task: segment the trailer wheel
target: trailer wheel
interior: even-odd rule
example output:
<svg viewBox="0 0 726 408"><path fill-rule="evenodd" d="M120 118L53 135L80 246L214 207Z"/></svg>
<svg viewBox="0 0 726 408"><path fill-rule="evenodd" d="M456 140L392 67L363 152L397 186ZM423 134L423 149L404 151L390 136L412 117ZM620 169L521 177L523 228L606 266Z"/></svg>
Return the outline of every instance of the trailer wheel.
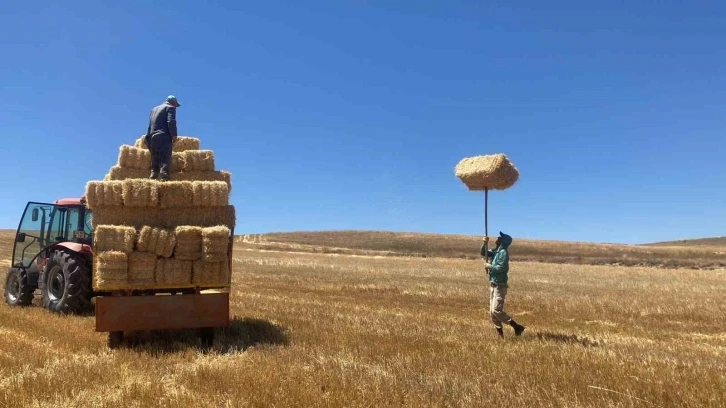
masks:
<svg viewBox="0 0 726 408"><path fill-rule="evenodd" d="M199 336L201 340L201 347L204 352L209 351L213 348L215 335L214 328L199 328Z"/></svg>
<svg viewBox="0 0 726 408"><path fill-rule="evenodd" d="M120 347L122 345L124 336L124 332L122 331L113 331L108 333L107 344L108 348L112 349L116 349Z"/></svg>
<svg viewBox="0 0 726 408"><path fill-rule="evenodd" d="M33 295L35 288L29 284L28 275L26 270L19 268L10 268L7 273L4 291L5 300L8 305L15 306L27 306L31 304L33 299Z"/></svg>
<svg viewBox="0 0 726 408"><path fill-rule="evenodd" d="M91 307L91 294L90 275L87 263L83 260L63 250L55 250L51 256L48 263L41 272L39 280L39 286L41 290L43 307L53 311L64 313L80 313Z"/></svg>

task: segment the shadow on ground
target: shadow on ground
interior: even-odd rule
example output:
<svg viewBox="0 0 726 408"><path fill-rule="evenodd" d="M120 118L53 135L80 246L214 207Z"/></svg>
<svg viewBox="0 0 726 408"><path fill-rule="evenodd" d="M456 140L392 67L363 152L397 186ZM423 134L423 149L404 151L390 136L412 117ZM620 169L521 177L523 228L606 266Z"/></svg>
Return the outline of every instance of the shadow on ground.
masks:
<svg viewBox="0 0 726 408"><path fill-rule="evenodd" d="M602 347L603 345L600 341L594 340L587 337L574 335L575 334L567 334L550 332L544 331L546 332L539 332L534 334L535 338L541 341L552 342L575 345L579 345L585 347Z"/></svg>
<svg viewBox="0 0 726 408"><path fill-rule="evenodd" d="M233 353L246 350L251 347L259 345L287 345L289 341L285 329L266 320L249 318L233 318L228 327L214 329L215 337L214 344L211 352L223 354ZM171 330L125 333L124 343L123 347L156 355L180 352L191 349L201 349L201 341L198 330L194 329L187 330Z"/></svg>

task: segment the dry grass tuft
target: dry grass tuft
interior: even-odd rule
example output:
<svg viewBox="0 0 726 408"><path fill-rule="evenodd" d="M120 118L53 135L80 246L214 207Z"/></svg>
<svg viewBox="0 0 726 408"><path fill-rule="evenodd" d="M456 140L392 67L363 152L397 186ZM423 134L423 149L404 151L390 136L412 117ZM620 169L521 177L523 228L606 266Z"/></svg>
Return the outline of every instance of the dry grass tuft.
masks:
<svg viewBox="0 0 726 408"><path fill-rule="evenodd" d="M202 229L203 246L202 246L203 260L207 262L223 262L227 259L227 255L229 247L230 231L228 227L224 226L216 226Z"/></svg>
<svg viewBox="0 0 726 408"><path fill-rule="evenodd" d="M94 250L98 252L113 251L119 251L127 253L131 253L134 249L134 245L136 240L136 229L132 227L111 225L101 225L94 229Z"/></svg>
<svg viewBox="0 0 726 408"><path fill-rule="evenodd" d="M515 184L519 177L519 172L504 154L494 154L464 158L458 163L455 169L455 175L466 185L469 190L483 190L487 189L503 190L508 188Z"/></svg>
<svg viewBox="0 0 726 408"><path fill-rule="evenodd" d="M112 290L126 287L128 280L128 254L120 251L108 251L104 252L99 252L95 254L93 273L94 281L94 289L99 290Z"/></svg>

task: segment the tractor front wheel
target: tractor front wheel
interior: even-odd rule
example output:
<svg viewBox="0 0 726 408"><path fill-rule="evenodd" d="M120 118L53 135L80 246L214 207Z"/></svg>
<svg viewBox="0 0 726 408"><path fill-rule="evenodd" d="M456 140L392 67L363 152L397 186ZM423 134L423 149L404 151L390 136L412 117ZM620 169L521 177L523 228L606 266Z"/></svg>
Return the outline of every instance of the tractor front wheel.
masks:
<svg viewBox="0 0 726 408"><path fill-rule="evenodd" d="M27 306L31 304L33 299L33 295L35 288L29 284L28 274L24 269L18 268L10 268L7 273L4 292L5 301L8 305L15 306Z"/></svg>
<svg viewBox="0 0 726 408"><path fill-rule="evenodd" d="M42 302L44 307L55 312L66 313L80 313L90 308L91 304L90 300L91 294L90 275L88 266L85 259L62 250L56 250L52 254L47 264L40 274L39 285L42 295Z"/></svg>

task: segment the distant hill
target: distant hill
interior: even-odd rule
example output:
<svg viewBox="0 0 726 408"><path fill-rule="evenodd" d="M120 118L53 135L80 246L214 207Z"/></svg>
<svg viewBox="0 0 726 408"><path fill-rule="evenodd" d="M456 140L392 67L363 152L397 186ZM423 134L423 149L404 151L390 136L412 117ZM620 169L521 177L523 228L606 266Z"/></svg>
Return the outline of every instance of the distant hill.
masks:
<svg viewBox="0 0 726 408"><path fill-rule="evenodd" d="M247 236L240 239L240 243L260 249L306 252L359 255L433 257L480 259L479 250L482 243L481 238L477 236L371 231L312 231L308 232L286 232ZM530 261L580 264L636 266L681 267L707 269L726 267L726 245L715 249L713 244L693 245L683 245L662 243L641 246L576 242L544 241L519 239L515 238L511 253L513 261Z"/></svg>
<svg viewBox="0 0 726 408"><path fill-rule="evenodd" d="M696 247L701 246L722 247L726 247L726 237L715 237L711 238L708 238L685 240L670 241L666 242L661 242L649 244L646 246L673 246Z"/></svg>

